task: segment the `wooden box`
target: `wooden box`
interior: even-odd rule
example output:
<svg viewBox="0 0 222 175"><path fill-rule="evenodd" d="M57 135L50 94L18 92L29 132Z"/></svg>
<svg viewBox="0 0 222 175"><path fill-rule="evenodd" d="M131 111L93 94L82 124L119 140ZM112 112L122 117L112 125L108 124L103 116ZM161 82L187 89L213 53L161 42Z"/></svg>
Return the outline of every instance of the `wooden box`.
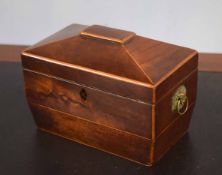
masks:
<svg viewBox="0 0 222 175"><path fill-rule="evenodd" d="M27 99L37 125L40 129L57 135L142 164L150 166L160 159L187 131L196 99L198 54L194 50L158 41L139 36L132 32L95 25L88 26L73 24L22 52L22 61Z"/></svg>

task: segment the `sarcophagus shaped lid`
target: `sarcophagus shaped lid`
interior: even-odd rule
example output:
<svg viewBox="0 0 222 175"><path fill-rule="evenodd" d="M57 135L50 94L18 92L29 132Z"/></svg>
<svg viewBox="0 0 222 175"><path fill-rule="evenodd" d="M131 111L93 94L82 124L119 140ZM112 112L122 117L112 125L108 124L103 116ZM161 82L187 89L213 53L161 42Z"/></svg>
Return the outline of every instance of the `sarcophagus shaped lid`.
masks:
<svg viewBox="0 0 222 175"><path fill-rule="evenodd" d="M131 98L138 98L146 101L147 97L137 97L141 95L135 93L135 95L130 94L124 89L120 83L116 91L112 91L112 84L104 85L106 83L105 78L112 79L117 81L136 85L151 88L163 81L172 74L186 62L194 56L197 52L191 49L186 48L139 36L132 32L96 25L88 26L76 24L73 24L29 48L22 53L23 57L23 65L25 68L70 80L72 80L88 86L98 87L100 89L121 95ZM93 77L84 79L84 74L78 75L73 72L74 79L72 78L72 70L76 72L76 68L81 71L93 74ZM103 85L101 85L99 78L103 77ZM98 78L99 83L94 80ZM59 71L58 70L57 66L60 66Z"/></svg>

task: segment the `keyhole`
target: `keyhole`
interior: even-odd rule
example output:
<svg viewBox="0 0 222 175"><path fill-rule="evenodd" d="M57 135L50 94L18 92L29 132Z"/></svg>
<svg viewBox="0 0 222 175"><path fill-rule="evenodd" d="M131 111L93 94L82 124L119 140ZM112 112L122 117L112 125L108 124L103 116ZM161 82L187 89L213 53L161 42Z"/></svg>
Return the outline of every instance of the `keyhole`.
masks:
<svg viewBox="0 0 222 175"><path fill-rule="evenodd" d="M88 99L87 98L87 94L85 89L81 89L80 93L80 97L84 100Z"/></svg>

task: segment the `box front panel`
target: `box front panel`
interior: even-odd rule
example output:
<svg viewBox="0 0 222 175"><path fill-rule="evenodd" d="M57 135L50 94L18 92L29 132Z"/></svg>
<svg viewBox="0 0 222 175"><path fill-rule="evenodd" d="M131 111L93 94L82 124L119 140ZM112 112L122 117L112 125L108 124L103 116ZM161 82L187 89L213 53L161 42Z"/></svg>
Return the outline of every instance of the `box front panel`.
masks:
<svg viewBox="0 0 222 175"><path fill-rule="evenodd" d="M129 79L123 79L123 77L116 77L114 78L111 74L106 76L99 74L94 70L84 70L80 67L74 65L70 66L64 63L56 63L44 60L43 58L34 58L30 56L22 55L22 63L24 68L30 70L38 72L45 74L54 76L81 84L90 87L95 87L106 92L108 92L119 95L124 97L146 102L151 104L153 96L153 90L151 87L147 87L147 85L141 84L141 82L134 81L133 83L128 81Z"/></svg>
<svg viewBox="0 0 222 175"><path fill-rule="evenodd" d="M78 84L74 84L67 81L62 80L58 78L42 74L39 74L25 70L24 75L26 88L27 98L29 102L37 104L70 114L71 114L98 124L127 132L150 139L152 134L151 133L151 123L152 112L151 105L141 102L123 97L113 94L104 92L100 90L91 88Z"/></svg>
<svg viewBox="0 0 222 175"><path fill-rule="evenodd" d="M151 140L147 139L125 132L120 131L113 128L106 127L86 120L78 117L49 108L40 105L29 103L36 122L39 128L56 135L62 136L63 137L80 143L89 146L93 147L130 160L140 163L144 164L149 165L150 159L150 150Z"/></svg>

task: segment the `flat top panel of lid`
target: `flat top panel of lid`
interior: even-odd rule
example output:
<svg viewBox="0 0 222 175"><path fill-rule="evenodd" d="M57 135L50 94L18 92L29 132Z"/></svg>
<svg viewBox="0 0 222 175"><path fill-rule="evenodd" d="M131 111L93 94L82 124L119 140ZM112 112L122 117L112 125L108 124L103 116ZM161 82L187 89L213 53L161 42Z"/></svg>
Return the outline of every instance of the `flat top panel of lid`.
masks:
<svg viewBox="0 0 222 175"><path fill-rule="evenodd" d="M124 43L128 41L133 38L134 35L135 37L135 33L133 32L117 29L115 29L98 25L92 25L84 30L80 33L82 37L83 36L90 37L96 39L101 39L115 42L123 44Z"/></svg>

